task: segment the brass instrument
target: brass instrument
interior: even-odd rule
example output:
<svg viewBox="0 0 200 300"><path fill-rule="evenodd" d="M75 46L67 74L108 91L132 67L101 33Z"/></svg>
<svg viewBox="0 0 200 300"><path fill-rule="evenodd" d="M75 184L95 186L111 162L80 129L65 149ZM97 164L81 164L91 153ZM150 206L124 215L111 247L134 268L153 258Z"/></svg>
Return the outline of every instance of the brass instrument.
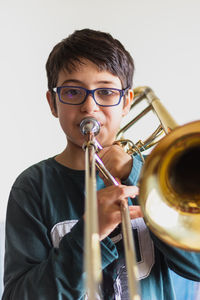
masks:
<svg viewBox="0 0 200 300"><path fill-rule="evenodd" d="M145 161L139 182L140 188L139 202L141 206L147 226L152 230L158 238L171 245L190 251L200 251L200 138L200 121L192 122L183 126L179 126L171 116L154 93L149 87L140 87L134 89L135 99L131 109L135 107L141 100L145 99L149 106L119 131L117 137L121 137L122 134L150 111L154 111L160 122L159 126L151 136L143 142L141 140L135 144L131 141L120 138L117 143L128 148L128 153L133 154L139 154L143 161L142 151L155 146ZM89 253L94 252L93 256L85 258L86 262L86 290L89 291L88 296L88 300L101 299L99 289L101 281L100 271L101 267L100 256L100 250L98 238L98 230L96 206L96 198L90 185L96 186L94 180L90 179L86 185L88 191L90 200L88 201L86 195L86 230L91 233L85 233L86 239L86 248L90 247ZM128 207L121 209L122 215L122 225L125 248L127 265L130 300L140 300L140 294L135 274L136 270L135 256ZM103 165L100 159L96 153L94 137L90 120L88 133L84 133L87 137L86 148L93 148L92 153L92 165L96 164L102 173L114 184L116 184L115 180ZM91 157L91 153L87 154L86 173L91 174L95 167L91 167L89 162ZM97 260L97 271L93 270ZM89 227L96 228L92 233ZM95 202L92 210L91 208L92 202ZM94 221L88 221L87 218Z"/></svg>
<svg viewBox="0 0 200 300"><path fill-rule="evenodd" d="M142 172L139 184L140 190L139 200L147 226L162 240L169 244L186 250L195 251L200 251L200 121L191 122L180 127L171 116L154 93L149 87L139 87L134 90L136 100L136 104L145 98L149 105L141 114L120 130L118 136L129 128L150 110L154 111L159 119L161 124L154 134L144 142L140 142L133 146L129 151L136 152L139 150L143 151L154 144L155 139L157 139L161 131L165 132L166 136L162 138L146 160Z"/></svg>
<svg viewBox="0 0 200 300"><path fill-rule="evenodd" d="M100 286L102 281L101 260L100 246L97 205L96 184L95 157L96 147L94 141L94 137L99 133L100 127L99 122L93 122L87 119L81 121L80 127L82 134L86 136L86 141L83 145L83 149L85 150L85 167L86 171L85 180L85 191L86 195L85 200L85 213L84 248L85 248L84 255L84 268L86 275L86 280L85 284L87 295L88 300L97 299L101 299L101 293Z"/></svg>
<svg viewBox="0 0 200 300"><path fill-rule="evenodd" d="M86 276L86 285L87 296L89 300L101 299L101 295L100 286L102 278L101 269L100 252L98 228L97 206L96 191L96 175L94 165L98 168L107 179L114 185L118 185L118 183L106 168L101 160L95 152L95 146L102 150L101 145L93 137L97 135L100 129L100 125L96 119L92 118L85 118L80 124L81 131L87 138L87 140L82 147L85 149L86 169L86 179L85 183L86 187L86 204L85 211L86 209L85 232L85 259L84 257ZM140 296L139 287L137 283L136 274L137 270L136 265L135 251L132 230L128 206L128 205L121 205L122 225L122 229L124 245L126 265L127 267L128 279L129 295L131 300L140 300Z"/></svg>

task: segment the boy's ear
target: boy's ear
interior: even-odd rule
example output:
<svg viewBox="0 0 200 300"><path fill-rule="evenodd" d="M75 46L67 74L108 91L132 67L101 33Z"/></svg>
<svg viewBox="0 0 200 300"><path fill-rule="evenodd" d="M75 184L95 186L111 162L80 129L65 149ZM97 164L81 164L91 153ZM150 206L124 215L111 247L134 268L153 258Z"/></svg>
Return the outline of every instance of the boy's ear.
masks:
<svg viewBox="0 0 200 300"><path fill-rule="evenodd" d="M53 116L57 118L58 116L56 106L55 99L53 97L52 93L49 91L47 91L46 96L48 103L50 107L51 111L53 115Z"/></svg>
<svg viewBox="0 0 200 300"><path fill-rule="evenodd" d="M127 115L130 110L131 105L133 101L134 95L134 91L131 89L128 90L128 95L125 96L124 104L123 109L122 116L123 116Z"/></svg>

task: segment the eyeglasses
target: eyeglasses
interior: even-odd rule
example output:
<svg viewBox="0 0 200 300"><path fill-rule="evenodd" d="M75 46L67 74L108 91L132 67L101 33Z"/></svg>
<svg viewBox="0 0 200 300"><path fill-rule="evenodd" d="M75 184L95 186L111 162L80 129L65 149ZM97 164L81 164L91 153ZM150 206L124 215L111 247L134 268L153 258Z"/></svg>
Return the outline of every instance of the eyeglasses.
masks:
<svg viewBox="0 0 200 300"><path fill-rule="evenodd" d="M85 102L89 94L91 94L96 104L100 106L106 107L115 106L119 104L122 98L125 94L129 88L130 87L124 88L126 89L106 88L98 88L91 90L89 90L83 87L73 86L61 86L53 89L53 91L57 93L59 98L59 101L65 104L74 105L79 105Z"/></svg>

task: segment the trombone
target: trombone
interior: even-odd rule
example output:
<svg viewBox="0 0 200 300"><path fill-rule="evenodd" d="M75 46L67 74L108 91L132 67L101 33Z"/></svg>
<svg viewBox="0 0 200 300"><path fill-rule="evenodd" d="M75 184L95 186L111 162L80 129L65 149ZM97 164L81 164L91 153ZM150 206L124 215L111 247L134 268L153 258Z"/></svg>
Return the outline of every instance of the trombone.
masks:
<svg viewBox="0 0 200 300"><path fill-rule="evenodd" d="M118 183L106 168L96 153L97 149L102 149L101 145L93 138L100 132L100 125L96 119L92 118L84 118L80 124L81 133L86 136L86 141L83 145L83 149L85 149L86 178L85 182L86 186L86 204L85 211L86 209L85 232L85 255L84 259L86 276L86 288L88 300L101 299L101 291L100 287L102 279L100 253L100 246L98 230L97 200L96 197L96 181L95 164L101 173L114 185L118 185ZM122 224L122 229L124 244L125 255L128 277L128 283L130 299L133 300L141 300L140 295L139 288L136 277L137 272L136 263L134 244L131 224L128 206L128 204L121 206Z"/></svg>
<svg viewBox="0 0 200 300"><path fill-rule="evenodd" d="M146 224L158 238L171 245L177 247L190 251L200 251L200 234L199 230L200 226L200 121L195 121L182 126L179 126L164 107L151 88L145 86L134 89L135 101L131 109L143 100L147 101L148 107L118 132L117 137L119 137L152 109L161 123L153 134L145 141L140 141L135 144L131 141L120 138L117 143L127 148L127 152L134 155L139 154L143 161L142 152L154 146L155 146L145 161L142 171L139 183L140 187L140 193L139 200ZM96 245L99 243L98 238L98 224L92 227L97 229L94 234L86 232L88 227L87 222L91 224L87 218L91 219L95 222L96 211L89 211L89 207L94 202L96 203L96 198L94 191L91 191L90 204L86 205L86 215L85 237L86 248L90 246L95 253L94 257L99 257L96 270L98 270L98 276L86 267L86 288L89 300L97 299L101 299L99 288L101 281L101 277L100 246L94 246L91 241L95 240ZM129 215L127 206L122 212L122 223L125 252L130 253L126 256L126 261L130 299L139 300L140 296L139 288L136 278L136 271L135 255ZM87 143L89 148L93 148L93 155L94 159L87 159L87 163L86 173L91 173L89 165L89 161L96 165L104 174L110 178L113 184L112 175L107 173L106 168L102 166L96 153L94 136L97 134L91 133L96 126L91 124L94 122L89 119L88 132L83 134L87 136ZM89 257L85 257L86 265L88 260L90 264L96 263ZM83 132L86 127L85 123L81 130ZM91 185L86 183L86 187ZM95 204L94 209L98 206ZM88 141L92 141L92 145ZM95 184L92 185L96 188Z"/></svg>

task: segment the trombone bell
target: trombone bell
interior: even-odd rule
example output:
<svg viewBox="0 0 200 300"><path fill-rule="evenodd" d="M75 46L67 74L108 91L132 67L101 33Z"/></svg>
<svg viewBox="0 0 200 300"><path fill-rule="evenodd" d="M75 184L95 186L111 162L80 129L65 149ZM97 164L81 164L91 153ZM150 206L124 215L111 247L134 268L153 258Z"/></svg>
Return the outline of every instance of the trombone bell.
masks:
<svg viewBox="0 0 200 300"><path fill-rule="evenodd" d="M144 215L147 224L155 234L162 240L173 246L192 251L200 251L200 236L199 232L200 224L200 121L197 121L175 128L170 134L163 138L153 150L145 162L142 172L140 182L140 202Z"/></svg>

